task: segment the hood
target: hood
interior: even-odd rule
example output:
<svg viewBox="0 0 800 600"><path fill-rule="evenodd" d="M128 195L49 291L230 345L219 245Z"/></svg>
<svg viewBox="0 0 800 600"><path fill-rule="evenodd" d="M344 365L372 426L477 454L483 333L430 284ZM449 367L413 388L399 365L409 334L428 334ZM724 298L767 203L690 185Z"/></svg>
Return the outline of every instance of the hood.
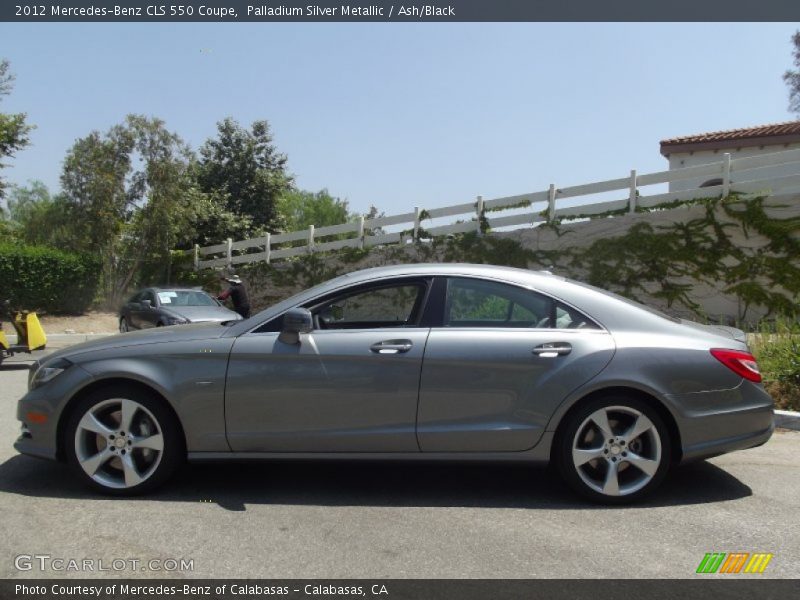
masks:
<svg viewBox="0 0 800 600"><path fill-rule="evenodd" d="M77 344L57 351L42 358L39 362L43 363L59 357L70 359L83 353L116 349L125 347L170 342L193 341L221 337L228 328L217 323L199 323L166 327L161 327L110 336Z"/></svg>
<svg viewBox="0 0 800 600"><path fill-rule="evenodd" d="M705 333L733 340L746 344L746 335L744 331L730 326L719 325L703 324L687 320L681 319L681 324L696 330L702 331Z"/></svg>
<svg viewBox="0 0 800 600"><path fill-rule="evenodd" d="M162 310L166 313L186 319L192 322L214 321L218 322L232 320L237 320L241 319L240 315L222 306L162 306Z"/></svg>

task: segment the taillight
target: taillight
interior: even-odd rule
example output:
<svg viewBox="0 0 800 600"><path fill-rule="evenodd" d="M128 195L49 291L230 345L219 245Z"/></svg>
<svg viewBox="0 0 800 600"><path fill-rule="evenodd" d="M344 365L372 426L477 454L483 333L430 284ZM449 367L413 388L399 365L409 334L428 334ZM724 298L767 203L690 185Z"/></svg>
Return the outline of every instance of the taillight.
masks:
<svg viewBox="0 0 800 600"><path fill-rule="evenodd" d="M750 381L757 382L761 382L762 378L756 361L752 354L742 351L726 349L710 349L711 354L718 360L737 374Z"/></svg>

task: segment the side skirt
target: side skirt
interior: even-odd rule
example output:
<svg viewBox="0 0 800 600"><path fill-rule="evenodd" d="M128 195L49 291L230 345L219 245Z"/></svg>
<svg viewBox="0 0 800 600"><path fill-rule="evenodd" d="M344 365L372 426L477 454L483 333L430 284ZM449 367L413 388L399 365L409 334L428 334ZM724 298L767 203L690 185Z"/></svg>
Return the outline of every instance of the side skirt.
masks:
<svg viewBox="0 0 800 600"><path fill-rule="evenodd" d="M464 452L411 453L407 452L368 453L358 452L328 452L324 453L302 452L188 452L188 460L192 462L247 461L285 461L296 460L319 461L400 461L465 462L507 462L548 463L554 432L544 432L538 444L532 449L521 452L484 452L480 453Z"/></svg>

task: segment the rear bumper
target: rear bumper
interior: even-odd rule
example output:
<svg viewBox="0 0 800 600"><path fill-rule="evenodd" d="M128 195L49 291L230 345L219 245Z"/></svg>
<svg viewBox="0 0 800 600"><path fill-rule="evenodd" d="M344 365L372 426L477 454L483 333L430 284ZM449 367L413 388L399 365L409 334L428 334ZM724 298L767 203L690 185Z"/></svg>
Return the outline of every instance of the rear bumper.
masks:
<svg viewBox="0 0 800 600"><path fill-rule="evenodd" d="M683 449L681 463L690 462L723 454L734 451L756 447L764 444L769 440L774 430L774 424L772 414L770 410L768 426L763 430L696 443Z"/></svg>
<svg viewBox="0 0 800 600"><path fill-rule="evenodd" d="M734 390L685 395L679 398L672 397L680 407L681 414L677 416L678 424L681 434L681 463L715 456L733 451L755 447L767 443L774 430L773 402L762 386L745 381Z"/></svg>

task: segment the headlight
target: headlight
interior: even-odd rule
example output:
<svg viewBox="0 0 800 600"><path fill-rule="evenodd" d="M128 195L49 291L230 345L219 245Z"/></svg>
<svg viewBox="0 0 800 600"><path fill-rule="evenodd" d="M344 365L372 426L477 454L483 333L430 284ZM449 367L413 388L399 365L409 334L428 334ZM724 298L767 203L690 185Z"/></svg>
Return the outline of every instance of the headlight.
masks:
<svg viewBox="0 0 800 600"><path fill-rule="evenodd" d="M168 325L172 325L185 324L189 323L189 320L179 317L172 317L168 316L164 319Z"/></svg>
<svg viewBox="0 0 800 600"><path fill-rule="evenodd" d="M52 361L46 362L35 371L29 382L29 389L32 390L45 384L56 377L73 364L65 358L59 358Z"/></svg>

